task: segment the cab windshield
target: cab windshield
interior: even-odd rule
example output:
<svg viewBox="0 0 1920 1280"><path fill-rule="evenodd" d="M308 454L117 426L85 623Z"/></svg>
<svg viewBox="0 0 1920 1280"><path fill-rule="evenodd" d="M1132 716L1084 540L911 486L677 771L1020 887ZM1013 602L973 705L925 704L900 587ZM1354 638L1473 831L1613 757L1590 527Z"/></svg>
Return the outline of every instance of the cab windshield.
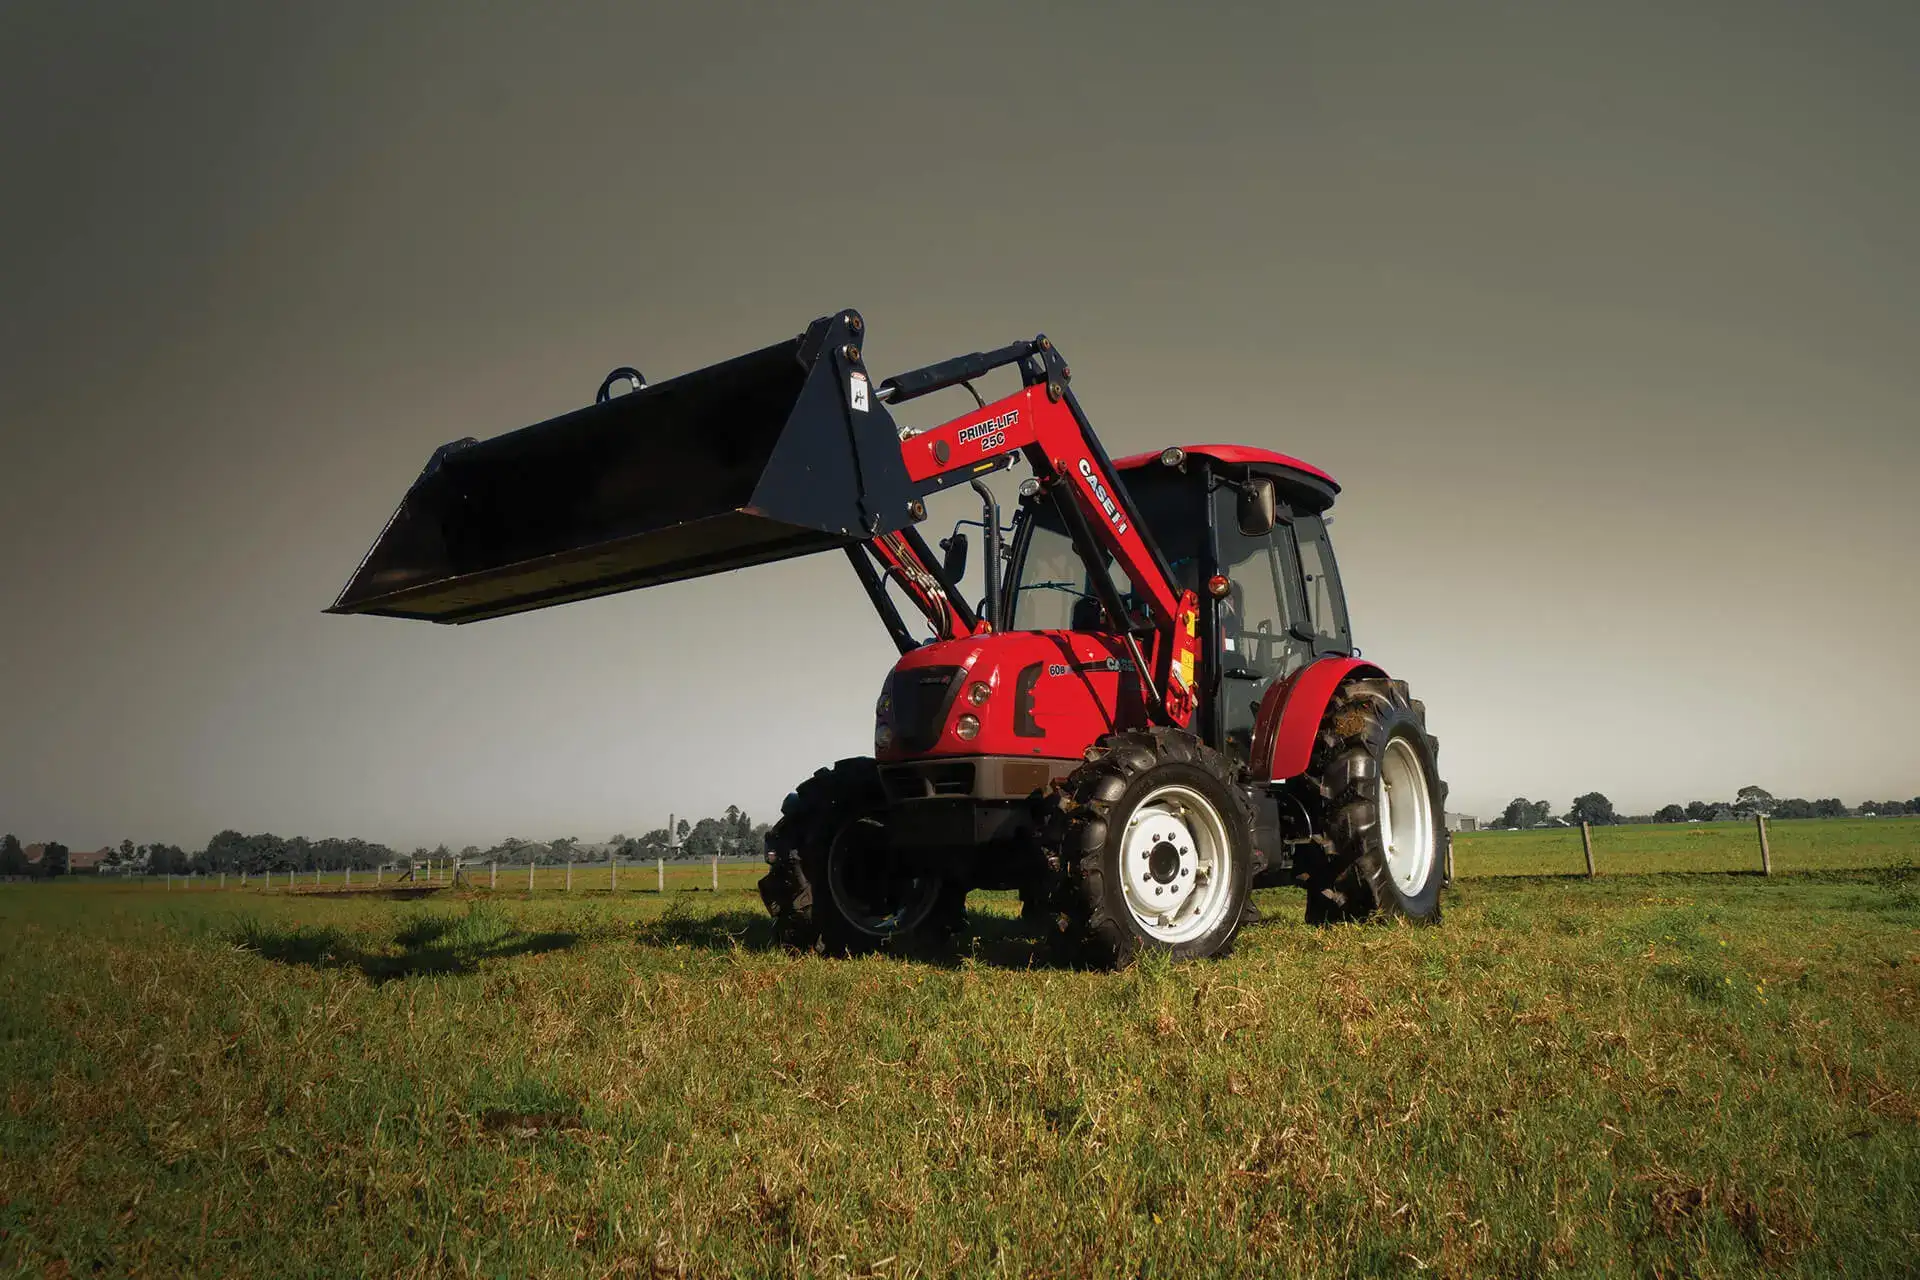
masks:
<svg viewBox="0 0 1920 1280"><path fill-rule="evenodd" d="M1087 572L1052 502L1026 508L1021 518L1031 525L1011 589L1010 629L1091 631L1104 629L1103 612ZM1150 532L1169 561L1178 589L1198 590L1202 548L1205 541L1205 518L1199 482L1174 470L1152 465L1123 474L1132 513ZM1147 601L1136 596L1125 572L1107 556L1105 564L1130 611L1144 613Z"/></svg>

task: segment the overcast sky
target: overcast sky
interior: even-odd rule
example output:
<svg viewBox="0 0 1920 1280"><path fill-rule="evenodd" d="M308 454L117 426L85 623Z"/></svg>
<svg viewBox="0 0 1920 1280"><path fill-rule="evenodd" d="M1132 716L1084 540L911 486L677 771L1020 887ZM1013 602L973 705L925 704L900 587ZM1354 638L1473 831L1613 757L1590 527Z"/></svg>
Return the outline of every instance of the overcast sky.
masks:
<svg viewBox="0 0 1920 1280"><path fill-rule="evenodd" d="M1495 814L1508 798L1602 790L1627 810L1739 788L1856 800L1920 794L1920 588L1920 7L1904 4L1606 4L971 5L950 21L921 6L90 5L9 2L0 20L0 826L30 839L202 842L220 827L431 844L635 831L737 802L762 819L817 764L870 749L872 700L894 654L842 559L825 556L464 628L322 614L434 445L511 429L582 404L614 364L665 377L786 337L834 307L861 307L877 375L1046 330L1070 356L1081 397L1113 452L1227 439L1295 452L1344 483L1334 530L1360 645L1426 698L1457 808Z"/></svg>

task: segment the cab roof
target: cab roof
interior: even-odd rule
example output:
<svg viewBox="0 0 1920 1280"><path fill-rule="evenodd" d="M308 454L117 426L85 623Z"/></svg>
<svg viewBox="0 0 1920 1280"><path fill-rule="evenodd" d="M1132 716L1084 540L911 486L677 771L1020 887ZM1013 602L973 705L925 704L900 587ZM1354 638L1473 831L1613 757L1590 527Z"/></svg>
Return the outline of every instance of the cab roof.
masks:
<svg viewBox="0 0 1920 1280"><path fill-rule="evenodd" d="M1332 486L1337 493L1340 487L1332 476L1319 468L1291 456L1268 450L1232 444L1192 444L1180 446L1187 454L1204 456L1229 465L1259 465L1295 470ZM1118 459L1115 464L1119 469L1127 470L1157 462L1164 450L1155 450Z"/></svg>
<svg viewBox="0 0 1920 1280"><path fill-rule="evenodd" d="M1319 468L1291 456L1268 450L1232 444L1195 444L1180 446L1188 455L1204 457L1223 465L1247 465L1272 471L1282 488L1317 512L1329 508L1341 488L1332 476ZM1162 450L1132 455L1117 460L1116 467L1124 472L1157 463L1162 455Z"/></svg>

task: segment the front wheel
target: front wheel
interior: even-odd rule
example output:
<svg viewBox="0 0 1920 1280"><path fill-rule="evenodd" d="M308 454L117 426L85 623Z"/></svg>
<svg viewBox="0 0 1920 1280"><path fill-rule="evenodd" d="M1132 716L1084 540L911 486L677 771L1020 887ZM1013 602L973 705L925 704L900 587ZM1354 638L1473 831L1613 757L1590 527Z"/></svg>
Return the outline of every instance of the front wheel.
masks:
<svg viewBox="0 0 1920 1280"><path fill-rule="evenodd" d="M819 771L787 797L780 819L766 836L769 871L760 883L761 895L775 921L776 932L787 944L839 956L863 953L913 937L951 939L964 925L964 888L927 873L915 873L903 867L889 852L884 819L885 799L874 760L856 757Z"/></svg>
<svg viewBox="0 0 1920 1280"><path fill-rule="evenodd" d="M1221 955L1230 948L1246 907L1254 860L1251 812L1233 780L1231 763L1190 736L1170 729L1112 735L1055 793L1056 815L1049 833L1063 860L1061 929L1103 961L1122 968L1147 951L1165 951L1181 959Z"/></svg>
<svg viewBox="0 0 1920 1280"><path fill-rule="evenodd" d="M1448 873L1444 805L1446 789L1437 769L1437 743L1426 731L1424 708L1398 680L1354 680L1341 687L1326 714L1311 769L1325 802L1326 824L1317 848L1302 859L1309 923L1328 923L1394 915L1419 924L1440 919L1440 894Z"/></svg>

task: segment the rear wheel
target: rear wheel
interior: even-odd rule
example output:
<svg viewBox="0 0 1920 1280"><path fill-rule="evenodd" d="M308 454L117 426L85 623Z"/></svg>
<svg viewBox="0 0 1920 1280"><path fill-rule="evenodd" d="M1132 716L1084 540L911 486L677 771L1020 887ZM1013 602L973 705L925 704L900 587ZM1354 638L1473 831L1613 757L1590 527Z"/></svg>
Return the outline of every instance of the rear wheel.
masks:
<svg viewBox="0 0 1920 1280"><path fill-rule="evenodd" d="M1063 874L1057 923L1064 936L1102 962L1121 968L1148 951L1165 951L1183 959L1213 956L1228 951L1243 917L1253 867L1252 816L1233 780L1231 763L1190 736L1170 729L1111 735L1055 792L1055 813L1049 824L1049 841L1060 853Z"/></svg>
<svg viewBox="0 0 1920 1280"><path fill-rule="evenodd" d="M934 876L909 872L889 852L884 821L885 799L874 760L856 757L819 771L788 797L766 841L769 870L759 887L783 943L835 955L858 954L912 938L946 940L964 925L964 889Z"/></svg>
<svg viewBox="0 0 1920 1280"><path fill-rule="evenodd" d="M1308 892L1308 923L1328 923L1397 915L1418 923L1438 922L1448 845L1444 821L1445 788L1437 769L1437 742L1426 731L1424 705L1411 698L1403 681L1355 680L1341 687L1328 709L1310 769L1324 799L1325 829L1314 847L1303 851L1299 876Z"/></svg>

